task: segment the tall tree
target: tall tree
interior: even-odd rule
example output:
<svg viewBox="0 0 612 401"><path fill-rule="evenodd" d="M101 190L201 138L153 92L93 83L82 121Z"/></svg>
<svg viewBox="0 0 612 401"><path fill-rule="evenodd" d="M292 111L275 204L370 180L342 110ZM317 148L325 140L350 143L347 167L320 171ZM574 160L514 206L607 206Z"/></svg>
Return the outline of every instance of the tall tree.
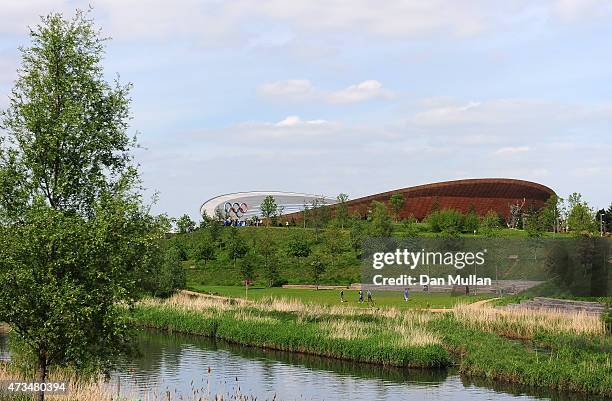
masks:
<svg viewBox="0 0 612 401"><path fill-rule="evenodd" d="M37 379L44 382L51 365L95 370L110 369L115 358L130 349L130 331L121 305L129 305L142 294L142 287L162 269L161 244L165 222L150 216L139 195L137 170L132 163L131 150L137 145L135 139L127 134L129 111L129 85L105 82L101 63L105 41L86 13L78 12L72 19L66 19L60 14L50 14L30 31L31 45L22 49L22 63L6 111L2 113L1 127L5 132L0 148L0 320L8 323L36 361ZM170 255L163 265L176 265L177 255ZM37 398L45 399L42 391Z"/></svg>
<svg viewBox="0 0 612 401"><path fill-rule="evenodd" d="M192 232L194 231L196 227L196 223L192 220L190 216L186 214L185 214L178 218L176 222L177 228L179 233L187 233Z"/></svg>
<svg viewBox="0 0 612 401"><path fill-rule="evenodd" d="M346 247L346 240L343 232L335 226L331 226L326 229L324 238L325 242L325 246L331 256L332 262L332 268L334 267L337 258L339 254L343 252Z"/></svg>
<svg viewBox="0 0 612 401"><path fill-rule="evenodd" d="M399 214L400 212L403 208L406 202L404 195L400 193L397 193L392 195L389 199L389 203L392 211L395 222L399 221Z"/></svg>
<svg viewBox="0 0 612 401"><path fill-rule="evenodd" d="M321 255L319 254L314 254L311 262L311 266L313 278L315 280L315 284L318 290L321 275L326 271L326 265Z"/></svg>
<svg viewBox="0 0 612 401"><path fill-rule="evenodd" d="M564 210L564 203L563 199L555 195L551 195L546 202L544 208L540 212L541 221L544 226L554 232L559 232L561 228L560 226L562 218L562 214Z"/></svg>
<svg viewBox="0 0 612 401"><path fill-rule="evenodd" d="M343 230L348 218L348 208L346 204L349 198L347 194L341 192L337 197L337 203L335 207L335 217L339 224Z"/></svg>
<svg viewBox="0 0 612 401"><path fill-rule="evenodd" d="M272 218L276 216L278 208L278 206L273 196L269 195L265 197L260 206L260 209L264 218L266 218L266 226L268 226Z"/></svg>
<svg viewBox="0 0 612 401"><path fill-rule="evenodd" d="M482 234L486 237L492 237L496 236L498 231L500 227L500 219L498 214L494 211L490 209L483 217L480 224L480 230Z"/></svg>
<svg viewBox="0 0 612 401"><path fill-rule="evenodd" d="M207 233L203 237L199 239L198 243L196 245L196 259L203 260L205 265L207 264L207 261L215 259L215 253L217 246L211 236Z"/></svg>
<svg viewBox="0 0 612 401"><path fill-rule="evenodd" d="M573 193L568 198L568 209L567 224L569 231L575 234L586 234L596 232L596 224L593 210L589 206L582 198L581 194L577 193Z"/></svg>
<svg viewBox="0 0 612 401"><path fill-rule="evenodd" d="M237 259L242 258L247 254L248 250L248 246L247 244L239 233L237 227L231 227L230 232L229 238L226 244L227 251L229 256L233 261L234 268L236 265Z"/></svg>
<svg viewBox="0 0 612 401"><path fill-rule="evenodd" d="M288 243L287 253L288 255L296 258L299 266L301 258L307 258L311 253L311 247L309 241L303 236L294 236Z"/></svg>
<svg viewBox="0 0 612 401"><path fill-rule="evenodd" d="M257 249L258 253L262 256L263 260L263 264L264 272L266 278L268 282L268 286L271 287L278 282L278 260L276 256L278 249L276 242L269 236L265 235L258 244Z"/></svg>
<svg viewBox="0 0 612 401"><path fill-rule="evenodd" d="M376 201L372 201L371 210L369 217L370 225L369 230L369 234L376 237L390 237L392 233L393 227L391 219L388 213L387 207L384 203Z"/></svg>

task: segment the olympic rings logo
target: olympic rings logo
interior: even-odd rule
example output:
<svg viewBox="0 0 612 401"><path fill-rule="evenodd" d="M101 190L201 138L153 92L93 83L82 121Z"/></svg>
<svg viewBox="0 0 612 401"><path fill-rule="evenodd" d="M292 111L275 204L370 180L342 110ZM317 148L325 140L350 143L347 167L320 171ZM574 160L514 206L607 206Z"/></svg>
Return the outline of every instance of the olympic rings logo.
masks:
<svg viewBox="0 0 612 401"><path fill-rule="evenodd" d="M234 202L233 204L230 202L226 202L224 206L225 213L228 214L233 214L237 217L239 218L243 216L247 211L248 210L247 205L247 204L243 202L243 203Z"/></svg>

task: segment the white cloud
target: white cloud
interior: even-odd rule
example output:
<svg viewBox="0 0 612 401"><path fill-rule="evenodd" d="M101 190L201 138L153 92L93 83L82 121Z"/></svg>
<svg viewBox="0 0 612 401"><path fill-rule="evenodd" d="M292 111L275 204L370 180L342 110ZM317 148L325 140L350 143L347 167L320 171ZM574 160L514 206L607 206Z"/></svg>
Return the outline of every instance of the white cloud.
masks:
<svg viewBox="0 0 612 401"><path fill-rule="evenodd" d="M389 90L385 89L379 81L375 80L367 80L338 91L330 93L328 96L329 101L333 103L351 103L364 101L379 98L387 99L392 97L393 93Z"/></svg>
<svg viewBox="0 0 612 401"><path fill-rule="evenodd" d="M278 127L288 127L304 125L319 125L329 123L325 120L307 120L305 121L301 120L299 116L289 116L284 119L278 122L274 125Z"/></svg>
<svg viewBox="0 0 612 401"><path fill-rule="evenodd" d="M328 91L317 88L308 80L302 79L292 79L294 80L278 81L261 85L258 89L258 94L261 96L282 101L324 101L330 103L353 103L366 101L376 99L389 99L395 96L391 90L384 88L380 82L376 80L367 80L336 91Z"/></svg>
<svg viewBox="0 0 612 401"><path fill-rule="evenodd" d="M291 79L293 80L280 81L264 84L259 87L258 90L259 95L273 98L278 97L291 100L303 101L313 98L315 94L315 88L309 80L301 79Z"/></svg>
<svg viewBox="0 0 612 401"><path fill-rule="evenodd" d="M505 147L497 149L494 153L497 155L509 155L528 152L530 151L530 147L526 146L519 146L515 147Z"/></svg>

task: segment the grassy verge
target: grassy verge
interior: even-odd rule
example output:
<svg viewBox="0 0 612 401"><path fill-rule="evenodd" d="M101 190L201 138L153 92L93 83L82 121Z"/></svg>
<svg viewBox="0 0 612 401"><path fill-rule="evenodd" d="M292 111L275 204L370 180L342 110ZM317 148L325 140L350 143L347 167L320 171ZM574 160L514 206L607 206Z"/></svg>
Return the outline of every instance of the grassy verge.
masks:
<svg viewBox="0 0 612 401"><path fill-rule="evenodd" d="M142 326L214 337L241 344L379 364L410 367L441 367L457 364L464 375L562 390L612 396L612 344L601 321L591 316L525 312L501 311L488 307L458 306L450 313L439 314L393 308L361 308L308 304L293 300L270 299L257 301L225 300L179 295L166 300L148 300L139 304L134 311L134 320Z"/></svg>

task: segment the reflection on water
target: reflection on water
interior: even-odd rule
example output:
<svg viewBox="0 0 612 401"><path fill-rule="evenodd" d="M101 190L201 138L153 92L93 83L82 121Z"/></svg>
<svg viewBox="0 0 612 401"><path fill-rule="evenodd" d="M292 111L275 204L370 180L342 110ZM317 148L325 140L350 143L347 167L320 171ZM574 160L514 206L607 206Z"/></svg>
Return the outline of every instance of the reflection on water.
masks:
<svg viewBox="0 0 612 401"><path fill-rule="evenodd" d="M121 391L135 390L143 399L155 389L157 394L163 394L167 388L173 393L189 396L196 390L201 396L207 393L234 394L238 389L241 393L254 395L261 399L271 398L275 395L281 400L416 400L530 400L543 399L565 401L584 401L584 397L542 390L534 390L482 381L461 379L454 370L414 370L384 367L310 356L238 346L199 337L153 332L143 332L140 336L141 356L125 364L123 372L114 374L112 385L116 386L120 382Z"/></svg>

